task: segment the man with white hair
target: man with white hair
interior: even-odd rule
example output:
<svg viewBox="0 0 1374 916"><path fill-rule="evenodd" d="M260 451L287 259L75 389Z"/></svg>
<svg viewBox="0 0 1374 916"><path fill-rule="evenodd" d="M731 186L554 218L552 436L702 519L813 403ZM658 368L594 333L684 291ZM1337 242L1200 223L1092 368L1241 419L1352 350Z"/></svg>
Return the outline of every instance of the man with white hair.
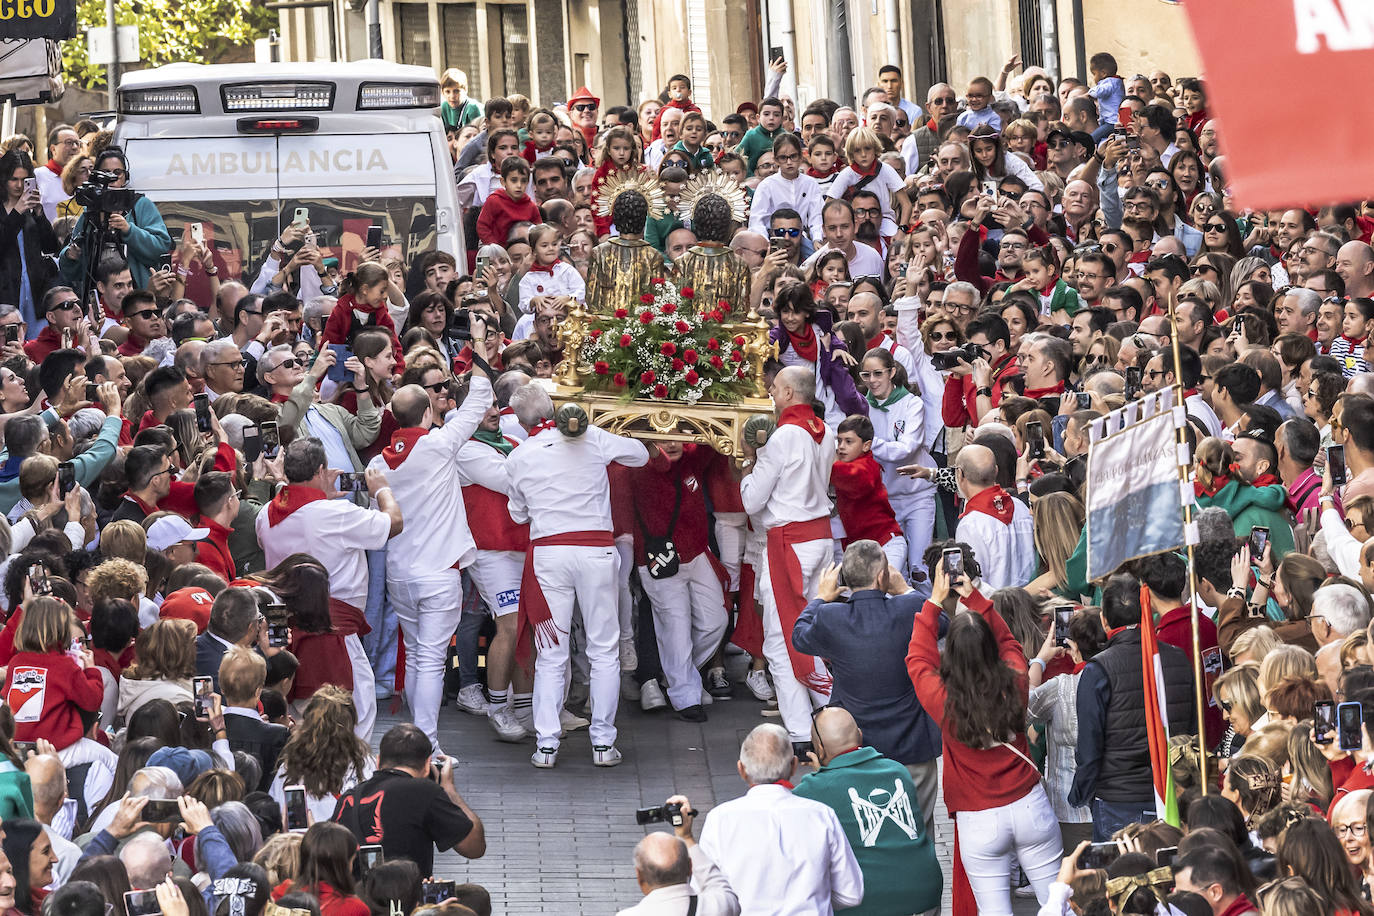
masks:
<svg viewBox="0 0 1374 916"><path fill-rule="evenodd" d="M205 381L204 392L212 403L223 395L242 391L245 374L245 360L238 347L231 339L226 338L205 344L200 357L199 374Z"/></svg>
<svg viewBox="0 0 1374 916"><path fill-rule="evenodd" d="M787 730L770 722L754 728L742 743L737 769L749 789L743 797L720 804L707 815L700 846L718 864L737 895L743 912L832 914L836 908L853 907L863 901L864 877L836 814L824 804L795 796L788 787L798 767Z"/></svg>
<svg viewBox="0 0 1374 916"><path fill-rule="evenodd" d="M587 654L591 670L591 736L594 766L616 767L623 759L614 745L617 734L614 722L620 692L620 621L616 596L618 559L613 534L607 467L613 463L639 468L648 462L648 452L642 442L614 435L593 426L580 430L556 427L552 399L543 387L528 384L512 392L511 405L530 438L513 450L506 463L510 481L509 511L514 523L530 523L530 545L526 557L519 614L522 644L532 635L537 646L533 702L536 749L530 760L538 769L556 766L561 730L559 713L564 702L574 602L580 608L585 630Z"/></svg>
<svg viewBox="0 0 1374 916"><path fill-rule="evenodd" d="M1364 630L1369 624L1371 615L1368 600L1353 586L1333 582L1317 590L1312 599L1312 607L1309 617L1314 638L1320 646L1339 643L1355 632Z"/></svg>
<svg viewBox="0 0 1374 916"><path fill-rule="evenodd" d="M957 527L956 540L970 545L982 571L983 590L989 592L1002 588L1023 586L1034 577L1036 562L1033 525L1029 509L997 483L998 471L995 454L985 445L967 445L960 452L956 462L958 487L966 502Z"/></svg>
<svg viewBox="0 0 1374 916"><path fill-rule="evenodd" d="M763 649L773 675L781 716L792 739L800 748L809 742L811 705L827 702L832 678L820 661L793 648L791 630L808 600L816 596L820 578L833 554L828 493L830 470L835 456L835 434L810 407L815 396L815 374L801 366L782 368L769 388L777 415L777 427L756 454L746 445L746 456L751 458L739 487L744 510L766 529L766 548L759 573L764 637Z"/></svg>

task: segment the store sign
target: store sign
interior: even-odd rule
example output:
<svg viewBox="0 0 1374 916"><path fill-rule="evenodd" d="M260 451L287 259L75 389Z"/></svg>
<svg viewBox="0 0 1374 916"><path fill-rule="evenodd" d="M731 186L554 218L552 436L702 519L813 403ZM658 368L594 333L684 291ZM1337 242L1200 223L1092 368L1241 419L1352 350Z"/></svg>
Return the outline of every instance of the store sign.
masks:
<svg viewBox="0 0 1374 916"><path fill-rule="evenodd" d="M1184 4L1203 62L1210 108L1217 116L1232 189L1239 207L1259 209L1322 204L1374 197L1374 173L1368 167L1368 151L1374 143L1374 102L1356 87L1364 86L1374 65L1374 6L1367 0L1208 0Z"/></svg>
<svg viewBox="0 0 1374 916"><path fill-rule="evenodd" d="M57 40L75 38L77 30L76 0L0 0L0 39L26 39L45 38Z"/></svg>

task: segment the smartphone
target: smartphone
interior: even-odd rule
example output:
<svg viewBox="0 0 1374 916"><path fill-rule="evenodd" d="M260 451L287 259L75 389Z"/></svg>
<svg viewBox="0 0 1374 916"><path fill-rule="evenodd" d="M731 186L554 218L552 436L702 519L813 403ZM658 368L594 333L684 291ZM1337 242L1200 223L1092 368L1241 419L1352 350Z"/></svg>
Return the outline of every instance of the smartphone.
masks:
<svg viewBox="0 0 1374 916"><path fill-rule="evenodd" d="M1178 854L1178 847L1175 846L1159 848L1155 854L1156 862L1158 867L1171 867L1176 859Z"/></svg>
<svg viewBox="0 0 1374 916"><path fill-rule="evenodd" d="M181 820L181 812L176 799L150 799L144 806L140 814L141 820L153 823L173 823Z"/></svg>
<svg viewBox="0 0 1374 916"><path fill-rule="evenodd" d="M1045 446L1043 434L1043 427L1041 421L1029 421L1026 426L1026 434L1028 453L1028 459L1037 460L1043 458L1045 454Z"/></svg>
<svg viewBox="0 0 1374 916"><path fill-rule="evenodd" d="M787 242L781 238L774 237L769 240L769 251L781 250L785 251L788 247Z"/></svg>
<svg viewBox="0 0 1374 916"><path fill-rule="evenodd" d="M347 383L353 374L343 364L353 355L349 347L345 344L329 344L327 345L335 354L336 359L334 365L328 370L328 378L333 381L341 383Z"/></svg>
<svg viewBox="0 0 1374 916"><path fill-rule="evenodd" d="M199 222L190 224L190 236L193 242L200 244L204 244L204 224Z"/></svg>
<svg viewBox="0 0 1374 916"><path fill-rule="evenodd" d="M85 400L94 403L98 403L98 383L92 382L87 382L85 386Z"/></svg>
<svg viewBox="0 0 1374 916"><path fill-rule="evenodd" d="M1091 400L1089 392L1082 391L1075 393L1076 403L1077 410L1084 410L1091 409Z"/></svg>
<svg viewBox="0 0 1374 916"><path fill-rule="evenodd" d="M361 472L343 472L338 475L336 486L339 493L356 493L365 492L367 488L365 473Z"/></svg>
<svg viewBox="0 0 1374 916"><path fill-rule="evenodd" d="M942 551L942 563L947 573L951 585L964 576L964 569L961 548L947 548Z"/></svg>
<svg viewBox="0 0 1374 916"><path fill-rule="evenodd" d="M64 498L76 488L77 484L75 465L71 462L61 462L58 467L58 474L59 492L60 496Z"/></svg>
<svg viewBox="0 0 1374 916"><path fill-rule="evenodd" d="M784 47L779 46L770 46L769 53L769 62L780 60L785 61Z"/></svg>
<svg viewBox="0 0 1374 916"><path fill-rule="evenodd" d="M1342 486L1346 484L1347 480L1346 466L1344 458L1344 448L1340 445L1334 445L1327 448L1327 465L1334 486Z"/></svg>
<svg viewBox="0 0 1374 916"><path fill-rule="evenodd" d="M1076 610L1075 605L1067 604L1065 605L1056 605L1054 609L1055 621L1055 643L1057 647L1068 649L1069 639L1068 635L1070 623Z"/></svg>
<svg viewBox="0 0 1374 916"><path fill-rule="evenodd" d="M361 870L365 873L384 861L383 849L381 845L370 844L368 845L363 845L359 847L358 854Z"/></svg>
<svg viewBox="0 0 1374 916"><path fill-rule="evenodd" d="M485 271L488 264L488 258L484 256L477 256L475 264L475 268L473 276L474 280L483 281Z"/></svg>
<svg viewBox="0 0 1374 916"><path fill-rule="evenodd" d="M36 178L28 178L24 180L24 193L26 194L36 192L38 191Z"/></svg>
<svg viewBox="0 0 1374 916"><path fill-rule="evenodd" d="M1127 137L1127 146L1128 152L1139 152L1141 148L1141 141L1139 136L1134 134L1129 134Z"/></svg>
<svg viewBox="0 0 1374 916"><path fill-rule="evenodd" d="M1079 869L1088 870L1107 869L1120 855L1120 850L1115 840L1090 844L1079 857Z"/></svg>
<svg viewBox="0 0 1374 916"><path fill-rule="evenodd" d="M1133 109L1128 105L1119 106L1118 117L1118 122L1121 126L1120 133L1129 133L1128 126L1133 124Z"/></svg>
<svg viewBox="0 0 1374 916"><path fill-rule="evenodd" d="M1338 746L1341 750L1348 751L1359 750L1362 746L1362 730L1363 720L1361 703L1355 702L1343 702L1337 708L1337 726Z"/></svg>
<svg viewBox="0 0 1374 916"><path fill-rule="evenodd" d="M301 785L284 787L286 826L288 831L297 832L302 832L309 828L308 813L305 786Z"/></svg>
<svg viewBox="0 0 1374 916"><path fill-rule="evenodd" d="M1329 700L1319 700L1314 703L1314 711L1312 731L1314 742L1318 744L1329 744L1333 739L1333 733L1336 727L1334 702Z"/></svg>
<svg viewBox="0 0 1374 916"><path fill-rule="evenodd" d="M193 694L195 709L195 715L197 719L208 719L212 705L211 696L213 689L213 679L208 676L199 676L192 678Z"/></svg>
<svg viewBox="0 0 1374 916"><path fill-rule="evenodd" d="M280 449L280 444L277 424L274 420L260 423L258 429L261 441L261 452L263 456L270 459L276 457Z"/></svg>
<svg viewBox="0 0 1374 916"><path fill-rule="evenodd" d="M1133 399L1140 391L1142 376L1141 370L1137 367L1128 367L1126 371L1125 391L1127 399Z"/></svg>
<svg viewBox="0 0 1374 916"><path fill-rule="evenodd" d="M13 741L12 745L16 753L22 761L26 759L30 751L37 753L36 742L22 741Z"/></svg>
<svg viewBox="0 0 1374 916"><path fill-rule="evenodd" d="M452 881L423 881L421 887L421 904L437 904L452 897L456 887L456 883Z"/></svg>
<svg viewBox="0 0 1374 916"><path fill-rule="evenodd" d="M1250 544L1251 556L1256 559L1261 558L1269 540L1270 528L1261 526L1252 526L1249 540Z"/></svg>
<svg viewBox="0 0 1374 916"><path fill-rule="evenodd" d="M40 565L35 565L29 569L28 578L32 594L36 596L52 594L47 569Z"/></svg>
<svg viewBox="0 0 1374 916"><path fill-rule="evenodd" d="M207 395L201 393L193 396L193 402L196 420L197 430L202 433L212 432L213 427L211 417L209 400Z"/></svg>
<svg viewBox="0 0 1374 916"><path fill-rule="evenodd" d="M124 905L127 916L154 916L161 913L155 888L150 890L132 890L124 893Z"/></svg>
<svg viewBox="0 0 1374 916"><path fill-rule="evenodd" d="M262 443L259 432L259 428L255 425L249 425L244 427L242 431L243 441L243 446L242 450L246 461L250 464L258 459L262 453Z"/></svg>
<svg viewBox="0 0 1374 916"><path fill-rule="evenodd" d="M293 225L298 225L303 226L309 224L309 211L308 207L296 207L294 213Z"/></svg>
<svg viewBox="0 0 1374 916"><path fill-rule="evenodd" d="M20 338L20 326L16 324L5 325L5 343L17 343Z"/></svg>
<svg viewBox="0 0 1374 916"><path fill-rule="evenodd" d="M367 247L380 250L382 242L382 227L378 225L369 225L367 232Z"/></svg>

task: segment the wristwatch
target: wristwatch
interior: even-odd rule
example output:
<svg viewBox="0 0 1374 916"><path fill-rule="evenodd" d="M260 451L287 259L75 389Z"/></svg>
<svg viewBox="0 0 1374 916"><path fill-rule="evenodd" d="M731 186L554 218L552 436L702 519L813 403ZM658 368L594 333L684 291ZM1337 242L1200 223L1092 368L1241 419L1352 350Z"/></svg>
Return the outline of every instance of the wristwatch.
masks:
<svg viewBox="0 0 1374 916"><path fill-rule="evenodd" d="M976 396L985 396L990 398L992 394L992 389L987 386L976 388Z"/></svg>

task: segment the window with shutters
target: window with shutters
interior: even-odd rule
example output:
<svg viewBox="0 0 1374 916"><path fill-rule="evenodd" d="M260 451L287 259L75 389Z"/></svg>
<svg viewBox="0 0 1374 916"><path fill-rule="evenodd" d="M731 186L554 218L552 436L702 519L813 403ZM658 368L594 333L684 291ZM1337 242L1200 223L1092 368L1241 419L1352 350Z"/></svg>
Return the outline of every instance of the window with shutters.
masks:
<svg viewBox="0 0 1374 916"><path fill-rule="evenodd" d="M522 4L507 4L496 7L488 6L488 16L494 9L499 11L502 60L501 64L504 81L504 92L508 95L517 93L529 96L531 92L530 41L527 8Z"/></svg>
<svg viewBox="0 0 1374 916"><path fill-rule="evenodd" d="M395 20L396 46L400 63L430 67L432 63L432 47L429 24L427 3L393 3Z"/></svg>
<svg viewBox="0 0 1374 916"><path fill-rule="evenodd" d="M705 117L711 119L711 104L710 53L707 41L707 21L705 0L686 0L689 73L692 83L691 98L700 106Z"/></svg>
<svg viewBox="0 0 1374 916"><path fill-rule="evenodd" d="M439 10L443 40L442 59L438 62L440 69L455 68L463 70L468 78L468 95L475 99L486 99L485 86L479 60L476 5L472 3L440 3Z"/></svg>

